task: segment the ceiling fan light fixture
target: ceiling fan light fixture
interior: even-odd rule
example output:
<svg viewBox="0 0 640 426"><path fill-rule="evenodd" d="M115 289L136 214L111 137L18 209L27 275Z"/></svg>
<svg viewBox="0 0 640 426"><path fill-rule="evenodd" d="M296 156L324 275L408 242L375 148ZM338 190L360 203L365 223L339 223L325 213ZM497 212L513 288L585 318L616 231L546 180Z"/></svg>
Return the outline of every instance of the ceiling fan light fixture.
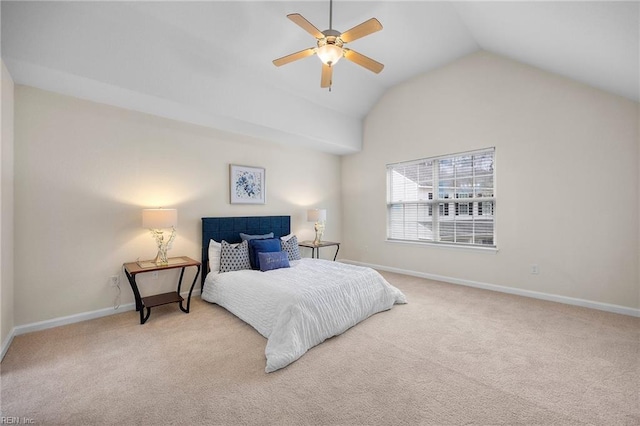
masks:
<svg viewBox="0 0 640 426"><path fill-rule="evenodd" d="M316 50L317 55L322 62L327 65L332 66L334 65L343 57L344 53L342 48L334 44L327 43L319 46Z"/></svg>
<svg viewBox="0 0 640 426"><path fill-rule="evenodd" d="M322 62L321 87L331 90L333 67L342 57L375 73L381 72L384 65L343 45L378 31L382 30L382 25L376 18L372 18L344 32L336 31L332 26L332 0L329 0L329 29L321 31L299 13L288 14L286 17L317 39L317 47L313 47L273 60L273 64L278 67L303 58L316 54Z"/></svg>

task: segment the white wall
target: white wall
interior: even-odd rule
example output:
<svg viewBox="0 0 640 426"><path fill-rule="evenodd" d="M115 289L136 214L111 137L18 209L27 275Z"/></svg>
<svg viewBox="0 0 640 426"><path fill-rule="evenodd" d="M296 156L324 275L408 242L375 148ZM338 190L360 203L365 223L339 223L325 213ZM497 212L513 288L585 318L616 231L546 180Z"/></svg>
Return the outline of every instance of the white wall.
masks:
<svg viewBox="0 0 640 426"><path fill-rule="evenodd" d="M14 83L5 65L1 62L0 114L1 118L0 145L0 172L1 176L0 197L0 310L0 343L4 346L12 331L14 324L14 297L13 252L13 184L14 180L13 175L14 171L13 160L14 138Z"/></svg>
<svg viewBox="0 0 640 426"><path fill-rule="evenodd" d="M640 308L638 276L639 243L638 104L633 102L486 52L479 52L390 89L367 116L364 129L363 151L343 158L343 239L354 244L345 244L343 255L347 259L458 279L473 281L633 308ZM497 253L386 242L386 196L385 164L496 146ZM530 265L539 264L540 275L530 275Z"/></svg>
<svg viewBox="0 0 640 426"><path fill-rule="evenodd" d="M110 307L116 293L109 285L109 275L120 274L122 284L122 303L133 302L132 292L121 272L123 262L154 258L157 251L149 232L141 228L141 208L161 206L178 209L178 234L169 256L186 255L200 260L201 216L292 215L292 229L302 239L313 238L313 224L306 222L306 208L319 207L328 209L331 221L326 234L327 239L341 239L340 160L338 156L243 137L56 94L24 86L15 87L15 269L15 318L16 326ZM266 167L267 205L230 205L229 200L229 163ZM166 272L156 282L145 274L138 279L143 296L174 287L177 274Z"/></svg>

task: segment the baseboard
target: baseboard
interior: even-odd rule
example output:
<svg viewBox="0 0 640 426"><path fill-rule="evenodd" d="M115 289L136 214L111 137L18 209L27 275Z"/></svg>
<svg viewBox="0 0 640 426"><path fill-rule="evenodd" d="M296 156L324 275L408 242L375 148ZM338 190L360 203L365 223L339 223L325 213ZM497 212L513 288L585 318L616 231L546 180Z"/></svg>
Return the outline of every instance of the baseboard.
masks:
<svg viewBox="0 0 640 426"><path fill-rule="evenodd" d="M575 298L529 290L515 288L469 280L462 279L415 271L380 265L373 264L345 259L341 259L340 261L351 264L370 267L374 269L391 272L455 284L494 291L527 297L572 305L590 308L603 311L631 316L640 317L640 309Z"/></svg>
<svg viewBox="0 0 640 426"><path fill-rule="evenodd" d="M2 347L0 361L8 349L14 336L16 336L32 332L75 323L98 318L134 310L135 308L135 302L120 305L117 309L111 308L107 308L51 319L14 327L10 335L11 339L7 338ZM200 288L193 290L192 297L200 296ZM180 293L184 298L188 298L188 291Z"/></svg>
<svg viewBox="0 0 640 426"><path fill-rule="evenodd" d="M107 316L124 312L130 311L135 309L135 303L129 303L120 306L116 309L112 308L107 308L56 318L18 326L14 328L16 336L32 332L75 323Z"/></svg>
<svg viewBox="0 0 640 426"><path fill-rule="evenodd" d="M3 359L8 349L12 342L15 335L15 328L14 326L2 344L0 355L0 362Z"/></svg>

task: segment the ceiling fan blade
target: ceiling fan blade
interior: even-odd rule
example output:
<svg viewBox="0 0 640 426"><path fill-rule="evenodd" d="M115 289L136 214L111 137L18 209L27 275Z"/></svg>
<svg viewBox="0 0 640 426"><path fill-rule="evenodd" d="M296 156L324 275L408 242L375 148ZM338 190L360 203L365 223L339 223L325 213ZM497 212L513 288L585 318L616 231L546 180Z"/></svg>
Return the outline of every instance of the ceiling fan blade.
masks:
<svg viewBox="0 0 640 426"><path fill-rule="evenodd" d="M344 48L344 57L349 60L377 74L381 72L384 67L384 65L366 56L354 51L350 49Z"/></svg>
<svg viewBox="0 0 640 426"><path fill-rule="evenodd" d="M304 50L273 60L273 64L278 67L300 59L313 55L315 52L315 48L309 48Z"/></svg>
<svg viewBox="0 0 640 426"><path fill-rule="evenodd" d="M301 15L297 13L287 15L288 18L313 36L317 39L324 38L324 34L317 28L307 20Z"/></svg>
<svg viewBox="0 0 640 426"><path fill-rule="evenodd" d="M326 88L331 86L332 80L332 67L325 64L322 65L321 86L322 88Z"/></svg>
<svg viewBox="0 0 640 426"><path fill-rule="evenodd" d="M368 35L375 32L379 31L383 28L381 23L375 18L372 18L346 31L339 36L345 44Z"/></svg>

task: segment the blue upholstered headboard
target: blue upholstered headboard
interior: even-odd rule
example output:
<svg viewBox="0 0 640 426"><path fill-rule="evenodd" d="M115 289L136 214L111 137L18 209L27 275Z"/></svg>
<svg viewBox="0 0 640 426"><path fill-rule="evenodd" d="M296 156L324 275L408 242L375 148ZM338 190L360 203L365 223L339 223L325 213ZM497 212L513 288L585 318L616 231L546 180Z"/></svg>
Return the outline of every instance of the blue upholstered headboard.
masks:
<svg viewBox="0 0 640 426"><path fill-rule="evenodd" d="M230 243L236 243L241 241L239 234L242 233L254 235L259 235L273 232L275 238L290 234L290 216L250 216L248 217L212 217L202 218L202 274L201 272L202 286L208 271L208 251L209 241L212 239L218 242L224 240Z"/></svg>

